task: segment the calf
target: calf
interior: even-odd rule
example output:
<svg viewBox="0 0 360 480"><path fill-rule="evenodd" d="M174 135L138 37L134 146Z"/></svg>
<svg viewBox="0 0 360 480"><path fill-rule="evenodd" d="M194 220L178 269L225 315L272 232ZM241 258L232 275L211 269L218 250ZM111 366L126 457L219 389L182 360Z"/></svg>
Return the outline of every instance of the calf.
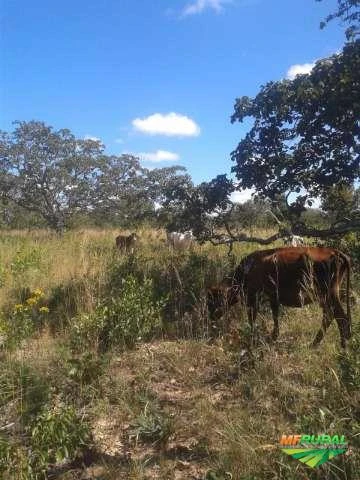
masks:
<svg viewBox="0 0 360 480"><path fill-rule="evenodd" d="M192 244L194 239L193 235L191 231L186 231L182 233L178 232L167 232L167 241L168 245L174 248L179 249L184 249L189 248Z"/></svg>
<svg viewBox="0 0 360 480"><path fill-rule="evenodd" d="M136 244L138 241L138 237L136 233L132 233L128 236L122 235L117 236L115 240L117 249L121 251L128 252L132 254L134 253L134 248Z"/></svg>
<svg viewBox="0 0 360 480"><path fill-rule="evenodd" d="M247 309L250 326L253 332L258 309L258 299L263 293L269 299L274 322L273 339L277 338L279 333L278 318L280 305L292 307L302 307L313 302L318 301L323 311L322 327L318 332L313 342L313 346L319 344L334 317L340 332L341 347L345 347L346 342L351 336L351 322L349 293L350 283L350 258L334 248L316 247L286 247L267 250L257 251L244 258L231 276L225 278L219 285L208 290L208 308L210 316L215 319L221 317L227 307L243 300ZM346 285L346 292L347 312L345 313L340 302L339 291L345 275L347 280Z"/></svg>

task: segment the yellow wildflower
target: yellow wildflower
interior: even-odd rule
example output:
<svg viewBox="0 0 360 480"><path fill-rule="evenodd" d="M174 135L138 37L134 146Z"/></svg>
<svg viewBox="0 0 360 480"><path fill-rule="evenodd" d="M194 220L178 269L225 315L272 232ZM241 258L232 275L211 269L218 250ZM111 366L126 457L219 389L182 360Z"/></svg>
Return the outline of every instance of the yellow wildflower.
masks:
<svg viewBox="0 0 360 480"><path fill-rule="evenodd" d="M49 313L49 308L45 306L41 307L39 309L40 314L41 313L47 313L45 314Z"/></svg>
<svg viewBox="0 0 360 480"><path fill-rule="evenodd" d="M23 310L24 306L21 304L15 304L14 309L15 312L21 312Z"/></svg>
<svg viewBox="0 0 360 480"><path fill-rule="evenodd" d="M34 290L33 295L35 297L43 297L44 295L44 293L42 289L38 288Z"/></svg>
<svg viewBox="0 0 360 480"><path fill-rule="evenodd" d="M37 302L37 298L31 297L27 299L26 302L29 306L32 306L36 304Z"/></svg>

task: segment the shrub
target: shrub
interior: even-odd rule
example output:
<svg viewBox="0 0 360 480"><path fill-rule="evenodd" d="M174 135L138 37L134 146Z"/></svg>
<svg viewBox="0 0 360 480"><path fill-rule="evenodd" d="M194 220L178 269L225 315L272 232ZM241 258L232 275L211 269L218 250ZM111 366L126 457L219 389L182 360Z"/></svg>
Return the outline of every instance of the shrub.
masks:
<svg viewBox="0 0 360 480"><path fill-rule="evenodd" d="M45 409L37 418L30 430L31 437L30 441L32 453L32 460L33 468L38 471L42 471L45 475L48 468L49 464L55 464L67 460L71 460L75 459L82 449L90 444L90 431L88 426L77 415L73 408L69 407L61 407L61 408L50 410Z"/></svg>
<svg viewBox="0 0 360 480"><path fill-rule="evenodd" d="M18 443L0 436L0 470L1 478L7 479L30 480L46 480L49 466L65 461L73 461L90 442L89 427L78 417L73 409L69 407L63 407L56 409L45 409L39 414L34 422L25 431L22 437L22 443Z"/></svg>
<svg viewBox="0 0 360 480"><path fill-rule="evenodd" d="M26 450L20 445L10 441L10 440L0 435L0 478L6 480L37 480L38 476L34 476L30 465Z"/></svg>
<svg viewBox="0 0 360 480"><path fill-rule="evenodd" d="M148 340L161 330L162 322L161 315L166 299L161 299L154 302L154 296L153 281L146 277L143 282L139 282L133 275L129 275L127 278L123 279L121 291L119 297L111 297L103 304L98 307L97 314L104 318L104 325L100 338L101 346L107 348L111 346L118 345L125 347L132 347L137 341Z"/></svg>
<svg viewBox="0 0 360 480"><path fill-rule="evenodd" d="M132 275L126 277L122 279L120 292L116 295L112 295L104 299L91 314L81 314L73 319L70 334L71 347L76 351L81 351L92 347L96 347L105 350L114 346L127 347L133 347L137 341L147 341L161 330L162 322L162 312L166 299L154 300L154 292L153 281L146 277L142 282Z"/></svg>
<svg viewBox="0 0 360 480"><path fill-rule="evenodd" d="M85 350L92 349L98 350L99 348L103 330L105 327L105 316L101 314L101 310L99 307L95 312L89 313L83 313L78 315L72 319L69 334L70 345L73 351L77 352L81 352Z"/></svg>

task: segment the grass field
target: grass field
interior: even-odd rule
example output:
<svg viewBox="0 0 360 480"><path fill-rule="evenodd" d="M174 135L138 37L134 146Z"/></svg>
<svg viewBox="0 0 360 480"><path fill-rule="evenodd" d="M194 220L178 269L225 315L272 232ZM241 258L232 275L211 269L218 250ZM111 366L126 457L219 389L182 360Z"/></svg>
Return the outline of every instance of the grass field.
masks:
<svg viewBox="0 0 360 480"><path fill-rule="evenodd" d="M244 255L260 248L256 245L235 245L233 257L228 257L226 248L205 244L184 252L175 252L166 247L164 232L147 229L139 230L141 243L134 256L122 255L113 248L117 230L70 231L61 238L48 231L2 231L0 240L0 479L117 479L276 480L360 480L360 348L359 305L353 306L353 337L346 353L341 351L335 321L318 350L308 348L321 323L321 311L317 306L282 310L279 341L268 343L261 325L259 346L249 350L249 330L242 307L235 307L231 312L228 326L219 324L217 339L209 341L210 326L206 314L204 293L206 288L220 280ZM285 454L278 447L281 434L344 434L351 447L352 455L341 455L314 470ZM270 314L264 304L258 324L271 328ZM353 279L353 289L357 292L359 287Z"/></svg>

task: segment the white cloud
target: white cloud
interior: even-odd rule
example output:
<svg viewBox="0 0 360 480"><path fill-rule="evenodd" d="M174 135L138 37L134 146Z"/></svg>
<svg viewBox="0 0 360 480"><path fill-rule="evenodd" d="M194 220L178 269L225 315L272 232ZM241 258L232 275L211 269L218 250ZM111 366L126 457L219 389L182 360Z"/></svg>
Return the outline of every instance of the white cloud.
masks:
<svg viewBox="0 0 360 480"><path fill-rule="evenodd" d="M138 156L143 160L153 162L155 163L165 161L176 161L180 158L178 154L168 151L162 150L158 150L155 152L139 153Z"/></svg>
<svg viewBox="0 0 360 480"><path fill-rule="evenodd" d="M143 133L151 135L180 136L198 136L200 133L200 127L191 118L174 112L164 114L156 113L144 118L137 118L132 121L132 124L135 129Z"/></svg>
<svg viewBox="0 0 360 480"><path fill-rule="evenodd" d="M182 12L182 16L187 16L201 13L207 9L213 9L216 13L220 13L223 9L224 5L232 0L195 0L187 5L186 5Z"/></svg>
<svg viewBox="0 0 360 480"><path fill-rule="evenodd" d="M97 137L87 134L84 136L84 140L90 140L94 141L101 142L101 139Z"/></svg>
<svg viewBox="0 0 360 480"><path fill-rule="evenodd" d="M300 74L309 74L315 65L315 61L314 63L296 64L292 65L288 70L286 75L288 79L293 80L294 80L297 75Z"/></svg>
<svg viewBox="0 0 360 480"><path fill-rule="evenodd" d="M240 204L244 203L252 198L252 194L254 193L254 189L243 189L245 190L234 191L230 196L230 200L234 203L240 203Z"/></svg>

